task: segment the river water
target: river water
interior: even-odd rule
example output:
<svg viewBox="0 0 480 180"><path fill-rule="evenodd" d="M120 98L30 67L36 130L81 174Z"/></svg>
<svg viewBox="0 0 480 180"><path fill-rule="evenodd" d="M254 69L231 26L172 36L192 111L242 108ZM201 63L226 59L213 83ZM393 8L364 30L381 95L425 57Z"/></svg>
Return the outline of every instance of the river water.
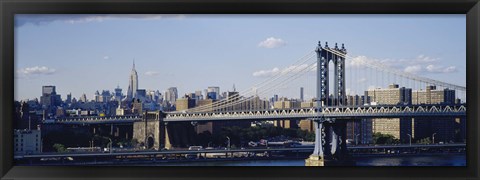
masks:
<svg viewBox="0 0 480 180"><path fill-rule="evenodd" d="M421 156L414 156L392 157L354 157L354 161L356 162L356 166L466 166L466 155L423 155ZM193 162L171 163L163 163L149 164L146 166L305 166L305 159L294 159L292 160L260 160L238 161L226 161L204 162Z"/></svg>

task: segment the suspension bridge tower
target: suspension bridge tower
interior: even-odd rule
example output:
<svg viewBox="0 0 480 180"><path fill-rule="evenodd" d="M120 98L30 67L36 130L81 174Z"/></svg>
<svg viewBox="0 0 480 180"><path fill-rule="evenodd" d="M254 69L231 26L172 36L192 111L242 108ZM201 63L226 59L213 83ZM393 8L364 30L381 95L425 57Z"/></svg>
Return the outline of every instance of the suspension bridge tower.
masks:
<svg viewBox="0 0 480 180"><path fill-rule="evenodd" d="M316 101L317 117L310 119L314 121L315 129L315 146L313 154L306 160L306 166L324 166L326 161L344 161L347 157L348 152L346 145L346 124L331 118L327 119L322 116L322 106L346 106L345 81L345 57L347 52L343 44L340 50L336 43L334 48L329 48L327 42L323 48L320 41L316 49L317 57L317 72L316 93L317 97ZM331 96L329 93L330 89L329 66L332 61L334 73L333 81L333 92Z"/></svg>

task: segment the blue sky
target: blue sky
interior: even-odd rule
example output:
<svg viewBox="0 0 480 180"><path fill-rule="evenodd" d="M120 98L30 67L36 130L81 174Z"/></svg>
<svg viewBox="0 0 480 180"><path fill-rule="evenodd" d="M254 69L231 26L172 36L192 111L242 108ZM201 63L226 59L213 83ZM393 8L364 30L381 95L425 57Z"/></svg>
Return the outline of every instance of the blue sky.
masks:
<svg viewBox="0 0 480 180"><path fill-rule="evenodd" d="M170 87L178 87L179 95L205 89L209 86L220 86L220 91L232 90L233 83L238 90L247 89L271 76L278 69L284 69L315 48L319 40L323 42L328 41L331 47L336 42L345 44L349 56L353 56L352 65L363 58L384 63L396 69L417 75L455 84L465 86L466 36L465 15L16 15L15 36L15 61L16 65L15 96L17 100L38 98L41 94L41 85L57 85L57 91L64 98L69 91L76 99L84 93L91 99L96 90L113 90L118 84L126 94L132 62L135 58L140 88L163 91ZM298 87L313 85L314 76L302 78L297 86L293 85L276 94L298 98ZM363 88L353 82L361 82L361 77L353 71L346 77L351 79L348 89L357 94ZM313 94L313 88L306 88L307 98Z"/></svg>

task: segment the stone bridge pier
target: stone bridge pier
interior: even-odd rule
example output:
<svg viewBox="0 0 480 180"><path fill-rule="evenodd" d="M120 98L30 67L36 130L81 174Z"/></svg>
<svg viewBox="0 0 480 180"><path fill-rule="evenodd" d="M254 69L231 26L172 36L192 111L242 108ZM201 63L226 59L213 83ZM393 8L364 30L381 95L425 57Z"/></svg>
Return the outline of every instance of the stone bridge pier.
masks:
<svg viewBox="0 0 480 180"><path fill-rule="evenodd" d="M191 122L164 122L166 115L163 111L148 111L144 113L142 121L134 122L133 127L133 136L132 138L137 140L140 147L144 147L146 149L160 150L165 148L166 149L171 149L175 147L187 147L195 143L195 139L196 133L193 126Z"/></svg>
<svg viewBox="0 0 480 180"><path fill-rule="evenodd" d="M166 117L164 113L160 111L155 111L149 112L144 112L142 121L134 122L133 127L133 139L136 139L140 147L144 147L146 149L151 149L160 150L163 148L169 149L172 147L169 138L168 134L167 123L162 120Z"/></svg>

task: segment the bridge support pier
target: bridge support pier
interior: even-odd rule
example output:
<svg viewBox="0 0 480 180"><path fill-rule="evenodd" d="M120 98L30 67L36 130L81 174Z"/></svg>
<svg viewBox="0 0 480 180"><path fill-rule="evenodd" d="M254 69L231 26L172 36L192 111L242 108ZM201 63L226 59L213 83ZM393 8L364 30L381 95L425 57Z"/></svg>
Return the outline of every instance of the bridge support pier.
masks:
<svg viewBox="0 0 480 180"><path fill-rule="evenodd" d="M146 149L153 149L160 150L163 148L167 148L167 149L171 148L171 144L170 144L166 122L163 121L165 114L159 110L155 112L145 112L144 117L142 121L134 122L133 127L133 139L137 140L139 144L143 144Z"/></svg>
<svg viewBox="0 0 480 180"><path fill-rule="evenodd" d="M315 145L313 154L309 156L309 158L305 160L305 165L308 166L324 166L324 159L323 146L325 141L323 140L325 133L324 134L323 122L319 119L313 119L315 128Z"/></svg>
<svg viewBox="0 0 480 180"><path fill-rule="evenodd" d="M309 158L305 160L305 166L332 166L353 165L354 163L348 154L346 143L346 123L340 121L336 122L332 121L326 121L318 119L314 119L315 127L315 146L313 154Z"/></svg>

